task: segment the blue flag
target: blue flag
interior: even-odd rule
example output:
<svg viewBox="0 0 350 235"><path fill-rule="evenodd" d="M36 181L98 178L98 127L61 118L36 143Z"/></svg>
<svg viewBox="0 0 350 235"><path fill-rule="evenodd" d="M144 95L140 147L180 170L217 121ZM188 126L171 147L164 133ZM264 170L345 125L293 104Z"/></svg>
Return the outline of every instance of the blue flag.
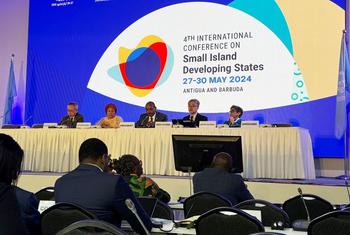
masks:
<svg viewBox="0 0 350 235"><path fill-rule="evenodd" d="M11 124L12 108L14 100L15 97L17 96L16 85L14 70L13 58L11 58L10 69L9 74L9 78L5 100L5 106L3 116L3 125L6 124Z"/></svg>
<svg viewBox="0 0 350 235"><path fill-rule="evenodd" d="M350 69L349 60L345 38L345 33L343 33L340 55L339 69L338 82L338 87L336 101L336 111L335 136L339 139L343 137L346 131L347 127L347 106L349 99L349 89Z"/></svg>

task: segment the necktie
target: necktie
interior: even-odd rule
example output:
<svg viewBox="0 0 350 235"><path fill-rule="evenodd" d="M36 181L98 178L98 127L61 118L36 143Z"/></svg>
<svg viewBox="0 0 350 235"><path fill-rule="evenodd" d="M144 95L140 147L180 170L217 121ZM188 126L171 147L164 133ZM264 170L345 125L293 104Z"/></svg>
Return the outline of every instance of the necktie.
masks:
<svg viewBox="0 0 350 235"><path fill-rule="evenodd" d="M153 117L151 117L150 120L150 122L153 122Z"/></svg>
<svg viewBox="0 0 350 235"><path fill-rule="evenodd" d="M193 122L193 116L190 116L190 121Z"/></svg>

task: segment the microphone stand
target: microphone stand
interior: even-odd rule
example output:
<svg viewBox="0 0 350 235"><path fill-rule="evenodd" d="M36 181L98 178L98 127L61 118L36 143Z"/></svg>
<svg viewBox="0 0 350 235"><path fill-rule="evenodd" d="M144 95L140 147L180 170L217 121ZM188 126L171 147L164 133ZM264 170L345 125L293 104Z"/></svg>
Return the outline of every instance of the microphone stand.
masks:
<svg viewBox="0 0 350 235"><path fill-rule="evenodd" d="M135 215L139 223L140 223L146 234L146 235L150 235L150 233L139 216L137 212L134 204L131 199L127 198L125 201L125 204L130 211Z"/></svg>
<svg viewBox="0 0 350 235"><path fill-rule="evenodd" d="M307 220L303 219L295 220L292 225L293 230L298 231L307 231L309 225L311 221L308 209L304 198L303 195L301 188L298 188L298 191L300 195L302 201L307 215Z"/></svg>
<svg viewBox="0 0 350 235"><path fill-rule="evenodd" d="M148 115L145 115L147 116L143 118L139 126L140 127L144 127L144 123L145 121L148 117Z"/></svg>

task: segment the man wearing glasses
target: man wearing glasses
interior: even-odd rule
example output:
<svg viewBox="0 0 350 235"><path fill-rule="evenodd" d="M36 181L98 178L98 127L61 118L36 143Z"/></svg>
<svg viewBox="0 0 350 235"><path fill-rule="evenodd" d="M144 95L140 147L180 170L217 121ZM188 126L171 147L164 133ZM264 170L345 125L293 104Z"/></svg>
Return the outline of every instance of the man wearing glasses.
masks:
<svg viewBox="0 0 350 235"><path fill-rule="evenodd" d="M188 107L189 115L183 117L183 121L189 121L195 125L197 127L199 126L199 122L202 121L208 121L208 117L205 116L198 113L198 111L200 103L197 99L192 99L188 101Z"/></svg>
<svg viewBox="0 0 350 235"><path fill-rule="evenodd" d="M67 113L68 115L62 118L61 122L58 124L62 125L66 125L69 128L76 128L77 123L79 122L83 122L83 117L82 115L78 113L78 104L73 102L70 102L67 106Z"/></svg>

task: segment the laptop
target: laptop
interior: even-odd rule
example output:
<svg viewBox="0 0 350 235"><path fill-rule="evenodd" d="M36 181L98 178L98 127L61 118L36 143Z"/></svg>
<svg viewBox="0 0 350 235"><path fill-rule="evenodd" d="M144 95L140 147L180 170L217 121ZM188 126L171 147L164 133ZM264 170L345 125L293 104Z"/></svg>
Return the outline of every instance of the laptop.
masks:
<svg viewBox="0 0 350 235"><path fill-rule="evenodd" d="M138 199L141 205L150 218L152 218L157 204L158 199L157 198L149 197L138 197Z"/></svg>

